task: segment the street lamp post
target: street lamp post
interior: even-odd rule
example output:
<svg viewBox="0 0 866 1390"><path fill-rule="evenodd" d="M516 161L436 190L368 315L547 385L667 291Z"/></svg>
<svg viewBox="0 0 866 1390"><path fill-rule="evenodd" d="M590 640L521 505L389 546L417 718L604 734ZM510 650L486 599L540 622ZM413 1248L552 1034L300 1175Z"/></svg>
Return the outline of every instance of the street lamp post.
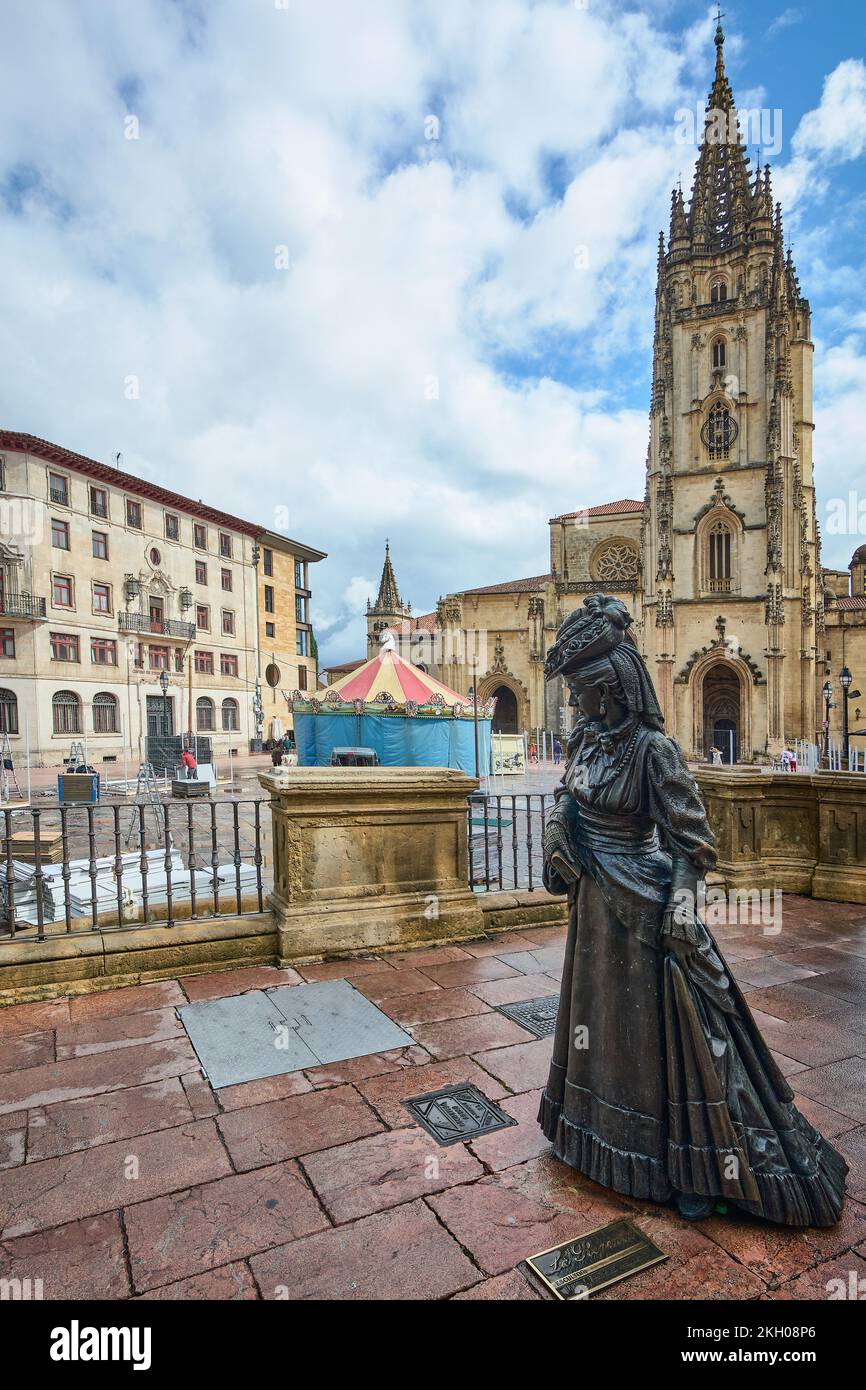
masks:
<svg viewBox="0 0 866 1390"><path fill-rule="evenodd" d="M825 705L824 734L823 743L823 757L826 765L829 758L829 735L830 713L832 706L832 685L829 679L824 682L823 693Z"/></svg>
<svg viewBox="0 0 866 1390"><path fill-rule="evenodd" d="M167 701L167 692L169 684L169 679L167 671L163 669L160 674L159 682L162 693L163 705L163 717L162 721L163 729L163 737L167 738L169 733L168 726Z"/></svg>
<svg viewBox="0 0 866 1390"><path fill-rule="evenodd" d="M849 691L852 681L852 674L847 666L843 666L839 678L842 689L842 729L843 737L842 760L842 771L847 770L849 757L849 720L848 707Z"/></svg>

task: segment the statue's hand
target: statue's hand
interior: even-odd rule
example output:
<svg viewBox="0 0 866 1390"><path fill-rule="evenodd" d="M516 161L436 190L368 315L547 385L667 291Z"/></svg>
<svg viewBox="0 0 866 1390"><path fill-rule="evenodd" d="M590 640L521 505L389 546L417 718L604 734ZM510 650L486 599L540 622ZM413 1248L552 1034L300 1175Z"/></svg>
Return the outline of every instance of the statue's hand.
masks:
<svg viewBox="0 0 866 1390"><path fill-rule="evenodd" d="M687 966L694 956L698 943L698 934L697 925L693 918L684 922L682 910L670 908L664 912L661 928L661 947L673 955L681 966Z"/></svg>

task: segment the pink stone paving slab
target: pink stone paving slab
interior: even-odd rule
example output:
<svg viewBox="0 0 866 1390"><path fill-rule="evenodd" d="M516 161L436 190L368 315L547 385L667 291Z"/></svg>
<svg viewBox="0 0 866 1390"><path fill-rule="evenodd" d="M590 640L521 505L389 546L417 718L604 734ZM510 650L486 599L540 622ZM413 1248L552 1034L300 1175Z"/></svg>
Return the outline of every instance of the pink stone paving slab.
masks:
<svg viewBox="0 0 866 1390"><path fill-rule="evenodd" d="M55 1041L54 1034L48 1030L4 1038L0 1046L0 1073L9 1073L39 1066L46 1063L52 1063L55 1058Z"/></svg>
<svg viewBox="0 0 866 1390"><path fill-rule="evenodd" d="M794 1093L794 1103L810 1123L827 1139L832 1139L858 1126L858 1121L837 1112L808 1097L796 1093L796 1082L791 1082Z"/></svg>
<svg viewBox="0 0 866 1390"><path fill-rule="evenodd" d="M335 1223L341 1224L483 1176L483 1168L461 1143L442 1148L424 1131L415 1128L387 1131L322 1153L305 1156L300 1162L321 1202Z"/></svg>
<svg viewBox="0 0 866 1390"><path fill-rule="evenodd" d="M471 986L472 993L491 1006L496 1006L558 994L560 985L547 974L530 974L502 980L481 983Z"/></svg>
<svg viewBox="0 0 866 1390"><path fill-rule="evenodd" d="M386 1075L359 1082L356 1088L391 1129L412 1125L414 1121L401 1102L406 1099L434 1092L446 1086L466 1082L476 1085L490 1100L497 1100L507 1093L502 1086L468 1058L464 1057L421 1066L393 1075Z"/></svg>
<svg viewBox="0 0 866 1390"><path fill-rule="evenodd" d="M468 1053L475 1053L485 1049L500 1048L530 1040L532 1035L511 1020L496 1012L489 1012L478 1017L458 1019L443 1022L417 1025L412 1030L413 1037L436 1058L444 1059Z"/></svg>
<svg viewBox="0 0 866 1390"><path fill-rule="evenodd" d="M66 999L54 1001L29 1003L0 1007L0 1039L45 1030L51 1030L69 1021L69 1004Z"/></svg>
<svg viewBox="0 0 866 1390"><path fill-rule="evenodd" d="M861 1126L839 1136L835 1144L846 1160L850 1169L846 1182L846 1190L848 1194L861 1202L866 1202L866 1127Z"/></svg>
<svg viewBox="0 0 866 1390"><path fill-rule="evenodd" d="M439 993L439 987L427 976L419 971L408 968L392 969L389 974L362 976L353 982L356 989L372 1002L377 1004L394 997L416 994L423 992Z"/></svg>
<svg viewBox="0 0 866 1390"><path fill-rule="evenodd" d="M456 962L443 965L426 967L423 973L443 988L463 987L488 980L500 979L512 977L519 973L493 955L485 958Z"/></svg>
<svg viewBox="0 0 866 1390"><path fill-rule="evenodd" d="M368 978L373 975L389 975L396 967L381 958L370 959L358 958L307 965L299 965L298 972L304 980L312 982L339 979L347 979L354 982L362 978Z"/></svg>
<svg viewBox="0 0 866 1390"><path fill-rule="evenodd" d="M832 1258L866 1238L866 1214L854 1203L846 1202L838 1224L832 1227L796 1229L782 1228L750 1219L734 1212L726 1216L714 1216L700 1223L700 1230L735 1259L742 1266L753 1272L766 1284L780 1284L795 1276L804 1269Z"/></svg>
<svg viewBox="0 0 866 1390"><path fill-rule="evenodd" d="M66 1223L43 1231L0 1242L0 1279L42 1280L42 1296L47 1300L72 1299L77 1301L126 1299L130 1291L124 1248L124 1239L119 1215L117 1211Z"/></svg>
<svg viewBox="0 0 866 1390"><path fill-rule="evenodd" d="M234 1262L153 1290L136 1296L136 1301L246 1301L257 1300L259 1296L252 1274L243 1262Z"/></svg>
<svg viewBox="0 0 866 1390"><path fill-rule="evenodd" d="M860 1056L837 1061L798 1073L795 1080L797 1091L814 1099L843 1114L860 1121L866 1121L866 1064Z"/></svg>
<svg viewBox="0 0 866 1390"><path fill-rule="evenodd" d="M304 1076L315 1090L346 1084L352 1084L376 1076L409 1069L430 1061L430 1055L420 1046L415 1045L407 1047L345 1060L306 1069Z"/></svg>
<svg viewBox="0 0 866 1390"><path fill-rule="evenodd" d="M301 977L294 969L281 969L274 967L249 967L233 970L212 972L198 975L184 976L180 982L190 1002L234 995L256 989L267 989L301 983Z"/></svg>
<svg viewBox="0 0 866 1390"><path fill-rule="evenodd" d="M352 1086L343 1086L262 1104L222 1115L217 1122L235 1167L242 1171L343 1144L378 1131L382 1126L376 1115Z"/></svg>
<svg viewBox="0 0 866 1390"><path fill-rule="evenodd" d="M57 1059L61 1060L122 1047L134 1047L146 1043L184 1036L183 1027L173 1007L84 1020L63 1026L57 1030Z"/></svg>
<svg viewBox="0 0 866 1390"><path fill-rule="evenodd" d="M46 1159L130 1137L187 1123L195 1118L180 1079L171 1076L162 1081L32 1109L29 1116L28 1162Z"/></svg>
<svg viewBox="0 0 866 1390"><path fill-rule="evenodd" d="M198 1119L213 1116L218 1112L219 1108L215 1095L208 1082L199 1071L183 1074L180 1079L194 1118Z"/></svg>
<svg viewBox="0 0 866 1390"><path fill-rule="evenodd" d="M70 1022L75 1023L87 1019L92 1019L180 1006L187 1001L178 981L166 980L144 985L118 989L105 990L70 998L68 1004Z"/></svg>
<svg viewBox="0 0 866 1390"><path fill-rule="evenodd" d="M402 1027L409 1027L419 1024L473 1016L489 1012L491 1007L464 989L444 989L434 986L430 991L417 994L385 997L378 1005L387 1015Z"/></svg>
<svg viewBox="0 0 866 1390"><path fill-rule="evenodd" d="M474 1058L482 1068L500 1081L512 1092L521 1092L542 1087L547 1083L554 1038L548 1037L520 1044L477 1053Z"/></svg>
<svg viewBox="0 0 866 1390"><path fill-rule="evenodd" d="M20 1111L0 1115L0 1170L22 1164L25 1158L27 1131L27 1111Z"/></svg>
<svg viewBox="0 0 866 1390"><path fill-rule="evenodd" d="M438 1300L475 1285L482 1276L427 1206L419 1200L251 1257L250 1264L265 1299L289 1297L296 1300Z"/></svg>
<svg viewBox="0 0 866 1390"><path fill-rule="evenodd" d="M327 1227L328 1221L294 1163L281 1163L249 1173L229 1175L218 1181L195 1185L129 1208L125 1216L133 1281L137 1291L145 1291L237 1260Z"/></svg>
<svg viewBox="0 0 866 1390"><path fill-rule="evenodd" d="M128 1049L116 1049L30 1068L17 1073L0 1076L0 1113L47 1104L155 1081L197 1069L200 1064L187 1038L178 1038Z"/></svg>
<svg viewBox="0 0 866 1390"><path fill-rule="evenodd" d="M771 1055L781 1071L783 1076L787 1078L795 1076L798 1073L808 1069L804 1064L788 1057L783 1054L771 1049Z"/></svg>
<svg viewBox="0 0 866 1390"><path fill-rule="evenodd" d="M219 1088L216 1093L220 1107L225 1111L233 1111L309 1092L313 1089L312 1084L302 1072L281 1074L231 1086Z"/></svg>
<svg viewBox="0 0 866 1390"><path fill-rule="evenodd" d="M526 975L561 972L564 958L564 947L553 945L530 951L525 950L502 955L500 959L513 968Z"/></svg>
<svg viewBox="0 0 866 1390"><path fill-rule="evenodd" d="M763 988L798 980L815 979L816 972L806 967L792 965L772 958L759 961L739 962L734 972L741 987L744 991L749 988Z"/></svg>
<svg viewBox="0 0 866 1390"><path fill-rule="evenodd" d="M834 1015L827 1018L817 1018L788 1023L784 1022L772 1022L762 1026L762 1033L766 1042L773 1050L804 1064L808 1068L843 1060L857 1054L866 1054L866 1038L855 1029L839 1023Z"/></svg>
<svg viewBox="0 0 866 1390"><path fill-rule="evenodd" d="M530 949L539 942L527 932L507 931L476 942L467 943L465 947L466 954L472 957L479 958L492 955L500 956L514 949Z"/></svg>
<svg viewBox="0 0 866 1390"><path fill-rule="evenodd" d="M673 1212L664 1210L658 1215L635 1214L630 1218L669 1258L593 1295L593 1301L619 1301L748 1300L760 1298L767 1286L754 1272L746 1270L711 1241L705 1233L703 1223L690 1224L678 1220Z"/></svg>
<svg viewBox="0 0 866 1390"><path fill-rule="evenodd" d="M388 954L387 962L395 967L408 966L414 969L422 969L426 966L442 964L470 958L470 952L466 949L454 946L443 946Z"/></svg>
<svg viewBox="0 0 866 1390"><path fill-rule="evenodd" d="M794 982L765 988L745 991L745 998L751 1009L761 1011L780 1020L793 1022L817 1016L824 1018L839 1006L839 1001L821 992L819 988ZM821 976L815 976L816 982Z"/></svg>
<svg viewBox="0 0 866 1390"><path fill-rule="evenodd" d="M538 1301L552 1296L533 1286L520 1270L513 1270L505 1274L487 1279L464 1292L454 1295L454 1301Z"/></svg>
<svg viewBox="0 0 866 1390"><path fill-rule="evenodd" d="M4 1228L0 1235L6 1238L48 1228L59 1223L109 1211L129 1203L138 1202L185 1185L221 1176L230 1170L230 1163L212 1120L203 1120L162 1132L140 1136L64 1156L31 1163L6 1171L3 1180Z"/></svg>
<svg viewBox="0 0 866 1390"><path fill-rule="evenodd" d="M519 1124L470 1140L469 1148L481 1161L487 1170L495 1172L527 1161L550 1151L551 1145L544 1135L537 1121L541 1090L535 1090L503 1100L499 1104L505 1112L517 1120Z"/></svg>
<svg viewBox="0 0 866 1390"><path fill-rule="evenodd" d="M866 1260L850 1251L844 1255L817 1265L785 1283L769 1295L773 1300L820 1301L849 1301L853 1298L862 1299L863 1289L866 1285Z"/></svg>

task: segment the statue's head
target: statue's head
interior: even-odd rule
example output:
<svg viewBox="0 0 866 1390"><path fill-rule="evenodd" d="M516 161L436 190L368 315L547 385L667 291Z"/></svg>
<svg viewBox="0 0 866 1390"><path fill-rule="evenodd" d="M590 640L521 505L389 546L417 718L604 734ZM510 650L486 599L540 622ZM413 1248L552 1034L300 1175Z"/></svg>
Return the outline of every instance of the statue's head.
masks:
<svg viewBox="0 0 866 1390"><path fill-rule="evenodd" d="M617 598L598 593L587 597L582 608L567 616L558 629L556 641L548 653L545 668L546 680L558 675L565 675L606 655L630 636L626 633L633 620L624 603Z"/></svg>
<svg viewBox="0 0 866 1390"><path fill-rule="evenodd" d="M634 622L624 603L613 596L594 594L585 599L583 607L563 620L545 663L546 680L561 675L569 686L572 703L591 719L604 709L608 699L641 718L643 722L659 730L663 730L663 717L645 665L628 629Z"/></svg>

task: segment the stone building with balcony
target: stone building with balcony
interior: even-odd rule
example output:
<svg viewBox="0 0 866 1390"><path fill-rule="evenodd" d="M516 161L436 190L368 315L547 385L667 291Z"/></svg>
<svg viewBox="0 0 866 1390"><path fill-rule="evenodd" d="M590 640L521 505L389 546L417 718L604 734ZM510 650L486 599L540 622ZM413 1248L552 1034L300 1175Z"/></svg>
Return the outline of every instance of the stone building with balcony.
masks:
<svg viewBox="0 0 866 1390"><path fill-rule="evenodd" d="M326 558L326 553L269 530L259 535L258 610L263 727L263 737L269 739L294 726L290 702L296 691L301 695L317 688L318 664L311 614L310 565Z"/></svg>
<svg viewBox="0 0 866 1390"><path fill-rule="evenodd" d="M13 757L23 763L28 746L33 765L59 766L75 739L84 745L90 763L114 759L135 764L146 755L148 738L192 732L210 740L216 756L247 750L256 734L255 695L260 666L258 580L262 527L33 436L0 430L0 736L8 734ZM279 602L294 605L294 582L288 598L280 591Z"/></svg>

